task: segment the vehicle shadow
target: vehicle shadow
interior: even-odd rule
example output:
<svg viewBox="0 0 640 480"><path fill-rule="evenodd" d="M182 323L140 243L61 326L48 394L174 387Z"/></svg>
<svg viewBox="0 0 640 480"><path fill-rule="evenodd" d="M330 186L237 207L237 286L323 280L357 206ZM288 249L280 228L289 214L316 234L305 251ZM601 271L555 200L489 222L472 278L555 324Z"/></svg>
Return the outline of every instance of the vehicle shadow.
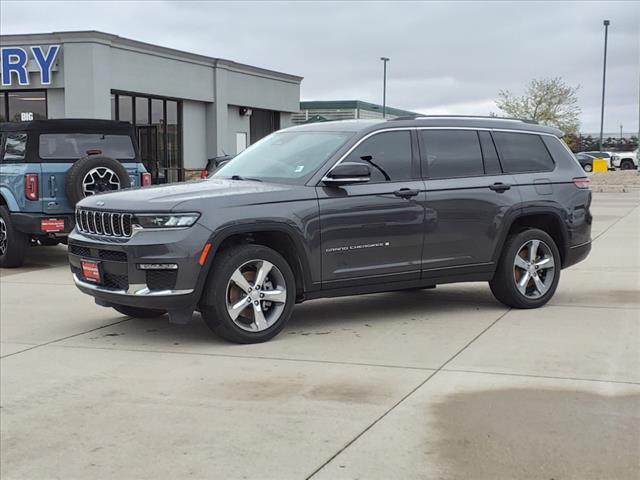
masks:
<svg viewBox="0 0 640 480"><path fill-rule="evenodd" d="M450 317L467 313L472 315L482 310L499 312L507 309L492 298L490 291L487 295L481 290L476 291L463 288L451 288L441 293L436 290L413 290L309 301L296 306L291 319L283 331L269 342L286 342L298 335L324 335L340 331L357 331L381 324L406 323L414 321L425 323L440 323ZM150 319L132 319L127 322L125 316L114 316L113 321L125 320L123 323L104 331L96 332L91 336L94 340L101 336L109 336L114 345L125 341L138 347L163 344L167 346L175 345L208 346L219 344L234 345L218 338L208 327L200 314L196 312L189 323L185 325L169 324L167 315Z"/></svg>
<svg viewBox="0 0 640 480"><path fill-rule="evenodd" d="M427 427L436 429L437 435L429 434L424 444L424 452L432 452L439 457L439 463L444 466L443 478L458 479L480 479L522 478L551 479L571 478L592 479L601 478L636 479L640 468L640 458L637 454L637 448L640 443L640 424L637 420L640 402L640 394L618 395L600 395L583 391L539 389L504 389L454 394L446 397L445 401L430 408L435 416L435 424Z"/></svg>
<svg viewBox="0 0 640 480"><path fill-rule="evenodd" d="M7 277L19 274L64 266L68 266L67 246L62 244L55 246L33 246L28 248L24 265L18 268L0 268L0 277Z"/></svg>

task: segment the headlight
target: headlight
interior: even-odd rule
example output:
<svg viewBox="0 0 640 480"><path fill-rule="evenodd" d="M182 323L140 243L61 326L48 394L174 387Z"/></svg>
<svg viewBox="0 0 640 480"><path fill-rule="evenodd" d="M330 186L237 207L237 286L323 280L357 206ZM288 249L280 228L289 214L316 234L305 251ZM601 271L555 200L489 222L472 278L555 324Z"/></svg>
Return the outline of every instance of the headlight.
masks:
<svg viewBox="0 0 640 480"><path fill-rule="evenodd" d="M200 215L199 213L182 213L180 214L151 214L135 215L134 224L136 224L143 228L153 229L154 228L184 228L192 226L198 219Z"/></svg>

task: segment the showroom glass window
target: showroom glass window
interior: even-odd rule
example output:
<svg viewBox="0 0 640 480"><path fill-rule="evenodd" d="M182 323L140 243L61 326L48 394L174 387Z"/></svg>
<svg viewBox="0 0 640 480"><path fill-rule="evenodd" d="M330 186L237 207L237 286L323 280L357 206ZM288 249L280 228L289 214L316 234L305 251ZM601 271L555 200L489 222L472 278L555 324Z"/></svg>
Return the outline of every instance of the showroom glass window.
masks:
<svg viewBox="0 0 640 480"><path fill-rule="evenodd" d="M393 131L376 134L366 139L348 155L345 161L350 162L365 163L370 167L371 173L370 183L378 183L388 181L404 181L412 178L412 153L410 131Z"/></svg>
<svg viewBox="0 0 640 480"><path fill-rule="evenodd" d="M141 158L145 166L151 174L153 183L168 183L184 180L184 173L181 143L182 139L182 102L175 100L132 93L113 91L112 96L112 119L128 121L135 126Z"/></svg>
<svg viewBox="0 0 640 480"><path fill-rule="evenodd" d="M478 134L475 130L437 130L421 130L420 134L426 151L426 166L427 176L432 179L477 176L484 175L484 169Z"/></svg>
<svg viewBox="0 0 640 480"><path fill-rule="evenodd" d="M45 90L14 90L10 91L0 92L0 121L5 121L16 122L43 119L47 119L47 95Z"/></svg>

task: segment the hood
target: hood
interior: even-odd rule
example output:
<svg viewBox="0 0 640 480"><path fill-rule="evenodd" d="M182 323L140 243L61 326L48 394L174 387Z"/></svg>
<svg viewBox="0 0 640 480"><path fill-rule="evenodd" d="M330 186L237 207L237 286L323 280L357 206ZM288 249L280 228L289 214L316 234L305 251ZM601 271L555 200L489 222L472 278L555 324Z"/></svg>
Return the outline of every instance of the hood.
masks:
<svg viewBox="0 0 640 480"><path fill-rule="evenodd" d="M170 211L182 204L186 207L196 205L200 200L218 198L222 201L227 198L250 195L260 196L271 193L285 191L295 187L286 185L244 180L210 179L207 180L131 189L97 195L85 198L78 203L79 207L126 211ZM181 207L177 211L184 211Z"/></svg>

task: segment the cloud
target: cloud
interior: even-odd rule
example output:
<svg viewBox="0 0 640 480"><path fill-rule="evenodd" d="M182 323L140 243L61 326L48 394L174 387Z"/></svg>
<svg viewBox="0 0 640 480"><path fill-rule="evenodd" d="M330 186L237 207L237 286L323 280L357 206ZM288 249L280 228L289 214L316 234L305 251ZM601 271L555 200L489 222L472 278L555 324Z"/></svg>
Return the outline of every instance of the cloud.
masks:
<svg viewBox="0 0 640 480"><path fill-rule="evenodd" d="M561 76L571 85L582 85L579 95L584 131L599 130L599 111L602 74L603 18L611 19L609 46L605 130L616 130L621 122L628 131L637 131L640 69L640 4L629 2L364 2L93 2L16 2L4 0L0 4L2 34L94 29L165 46L233 60L304 76L301 93L303 99L356 99L381 102L382 55L391 58L388 68L388 103L395 107L431 113L484 114L497 110L492 101L500 88L519 93L532 78Z"/></svg>

